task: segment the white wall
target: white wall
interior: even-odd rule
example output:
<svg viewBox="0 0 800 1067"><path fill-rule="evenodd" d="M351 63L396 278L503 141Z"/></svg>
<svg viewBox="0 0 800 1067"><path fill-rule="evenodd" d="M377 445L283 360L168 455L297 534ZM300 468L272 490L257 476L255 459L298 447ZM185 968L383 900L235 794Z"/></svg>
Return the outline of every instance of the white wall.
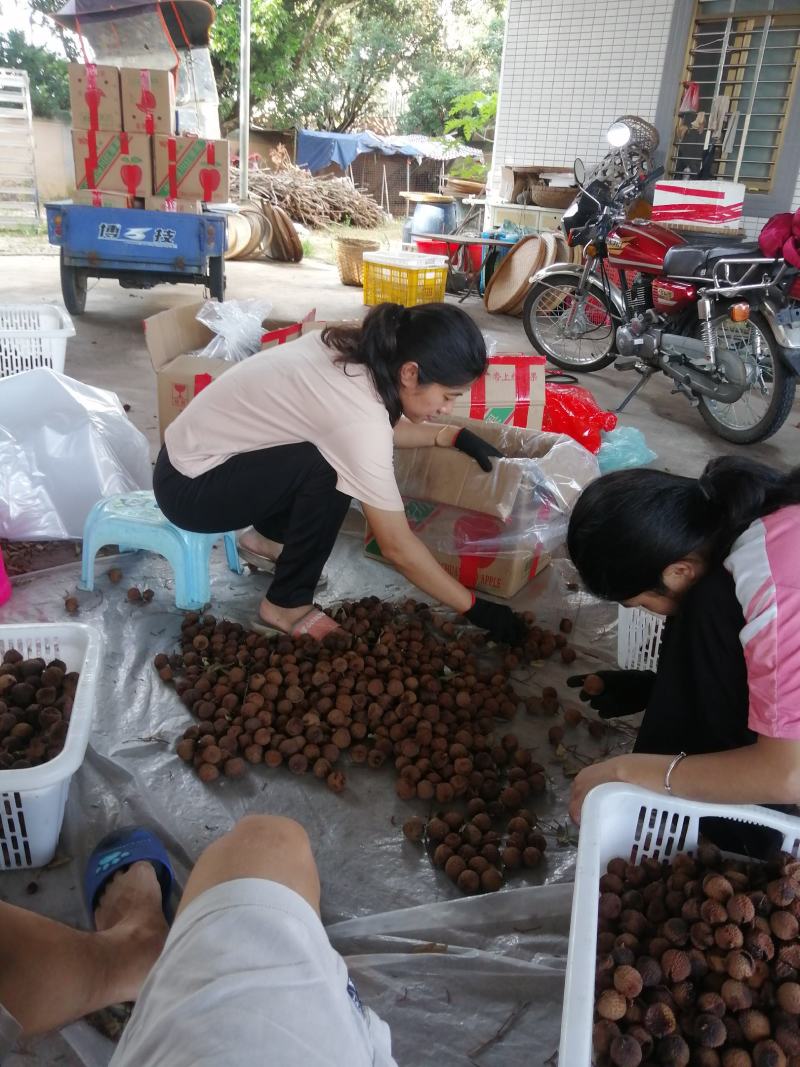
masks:
<svg viewBox="0 0 800 1067"><path fill-rule="evenodd" d="M504 56L501 77L491 188L498 190L501 166L530 165L571 166L575 157L580 155L588 165L597 161L606 153L605 131L615 118L629 112L652 122L655 118L674 0L509 0ZM744 225L749 236L757 234L766 219L747 218ZM800 207L800 175L794 197L793 209Z"/></svg>

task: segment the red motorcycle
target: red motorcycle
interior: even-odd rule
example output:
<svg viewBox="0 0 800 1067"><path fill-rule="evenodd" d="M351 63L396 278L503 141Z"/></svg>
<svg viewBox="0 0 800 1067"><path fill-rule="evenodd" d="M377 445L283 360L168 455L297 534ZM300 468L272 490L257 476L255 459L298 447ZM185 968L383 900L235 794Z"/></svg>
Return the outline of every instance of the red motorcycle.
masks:
<svg viewBox="0 0 800 1067"><path fill-rule="evenodd" d="M615 183L599 177L586 183L580 159L574 173L580 192L562 220L570 245L584 245L583 265L554 264L536 274L524 305L523 324L531 343L553 363L567 371L592 372L614 363L618 370L633 370L641 376L617 410L622 410L655 372L661 372L671 379L674 391L686 396L717 435L740 444L754 443L775 434L790 413L800 365L800 273L781 259L763 257L756 242L697 237L688 242L675 232L645 220L627 220L626 209L659 174L638 164L634 173Z"/></svg>

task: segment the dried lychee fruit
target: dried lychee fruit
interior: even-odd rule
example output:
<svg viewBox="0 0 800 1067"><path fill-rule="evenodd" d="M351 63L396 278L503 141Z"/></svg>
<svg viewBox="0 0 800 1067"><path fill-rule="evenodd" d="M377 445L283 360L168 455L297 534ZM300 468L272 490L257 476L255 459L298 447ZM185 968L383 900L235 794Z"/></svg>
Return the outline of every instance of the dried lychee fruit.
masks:
<svg viewBox="0 0 800 1067"><path fill-rule="evenodd" d="M688 956L685 951L678 949L669 949L663 953L660 961L663 972L668 979L673 982L679 982L688 978L691 972L691 964Z"/></svg>
<svg viewBox="0 0 800 1067"><path fill-rule="evenodd" d="M616 1023L606 1019L600 1019L593 1026L592 1042L594 1051L597 1056L602 1056L608 1053L611 1043L615 1037L620 1036L620 1030Z"/></svg>
<svg viewBox="0 0 800 1067"><path fill-rule="evenodd" d="M77 598L73 596L67 596L64 601L65 610L70 614L76 614L79 609L79 603Z"/></svg>
<svg viewBox="0 0 800 1067"><path fill-rule="evenodd" d="M453 881L457 883L461 875L466 870L466 863L459 855L451 855L447 861L444 868L446 875Z"/></svg>
<svg viewBox="0 0 800 1067"><path fill-rule="evenodd" d="M123 576L123 573L121 569L117 567L113 567L108 570L107 575L110 581L114 584L116 584L120 582Z"/></svg>
<svg viewBox="0 0 800 1067"><path fill-rule="evenodd" d="M726 1007L730 1012L735 1013L747 1010L752 1006L753 994L749 987L741 981L729 977L721 986L720 995Z"/></svg>
<svg viewBox="0 0 800 1067"><path fill-rule="evenodd" d="M719 902L724 903L733 896L733 888L729 880L722 875L716 873L712 873L705 876L702 882L702 887L703 891L708 898Z"/></svg>
<svg viewBox="0 0 800 1067"><path fill-rule="evenodd" d="M658 1045L658 1055L659 1063L665 1067L687 1067L690 1061L690 1048L682 1036L678 1034L671 1034L661 1040Z"/></svg>
<svg viewBox="0 0 800 1067"><path fill-rule="evenodd" d="M613 1021L617 1021L625 1015L627 1008L627 1002L624 996L615 989L610 989L603 992L598 999L596 1009L598 1014L601 1018Z"/></svg>
<svg viewBox="0 0 800 1067"><path fill-rule="evenodd" d="M694 1019L693 1032L694 1037L701 1046L709 1048L717 1048L722 1046L727 1038L727 1031L723 1021L714 1015L706 1014L700 1014Z"/></svg>
<svg viewBox="0 0 800 1067"><path fill-rule="evenodd" d="M503 882L503 878L500 872L497 868L490 866L481 873L480 877L482 889L487 892L495 892L502 888Z"/></svg>
<svg viewBox="0 0 800 1067"><path fill-rule="evenodd" d="M420 818L415 816L409 819L404 823L402 828L405 836L408 840L415 842L422 840L425 830L425 822Z"/></svg>
<svg viewBox="0 0 800 1067"><path fill-rule="evenodd" d="M614 987L628 999L632 1000L638 997L642 991L643 985L642 977L638 970L633 966L627 965L616 967L613 977L613 981Z"/></svg>
<svg viewBox="0 0 800 1067"><path fill-rule="evenodd" d="M142 599L142 594L138 587L130 587L127 592L127 600L132 603L140 602Z"/></svg>
<svg viewBox="0 0 800 1067"><path fill-rule="evenodd" d="M474 893L478 891L480 887L480 876L474 871L470 869L465 869L458 878L458 886L463 892L470 893Z"/></svg>
<svg viewBox="0 0 800 1067"><path fill-rule="evenodd" d="M662 1003L654 1003L645 1011L644 1024L648 1031L656 1038L661 1038L676 1032L677 1026L675 1015L669 1005Z"/></svg>
<svg viewBox="0 0 800 1067"><path fill-rule="evenodd" d="M769 883L766 888L766 893L771 903L778 907L784 908L789 906L795 898L798 892L798 883L791 878L783 877Z"/></svg>
<svg viewBox="0 0 800 1067"><path fill-rule="evenodd" d="M726 905L727 913L730 920L739 924L748 924L752 922L755 916L755 908L753 903L746 893L738 893L729 899Z"/></svg>
<svg viewBox="0 0 800 1067"><path fill-rule="evenodd" d="M783 1051L775 1041L770 1040L766 1040L756 1044L752 1051L752 1057L753 1067L786 1067L786 1057Z"/></svg>
<svg viewBox="0 0 800 1067"><path fill-rule="evenodd" d="M146 588L142 593L142 600L146 603L150 603L154 598L155 594L152 589Z"/></svg>
<svg viewBox="0 0 800 1067"><path fill-rule="evenodd" d="M584 678L583 685L583 691L590 696L597 696L603 693L605 689L605 684L602 678L595 674L589 674Z"/></svg>
<svg viewBox="0 0 800 1067"><path fill-rule="evenodd" d="M770 929L776 938L783 941L792 941L796 940L800 931L800 924L797 919L791 912L782 910L776 910L770 915L769 920Z"/></svg>
<svg viewBox="0 0 800 1067"><path fill-rule="evenodd" d="M754 1043L767 1039L771 1033L770 1021L764 1013L758 1010L752 1009L737 1015L737 1020L747 1041Z"/></svg>
<svg viewBox="0 0 800 1067"><path fill-rule="evenodd" d="M613 1039L610 1046L609 1052L612 1063L619 1067L638 1067L642 1060L642 1049L638 1041L630 1035L623 1034Z"/></svg>
<svg viewBox="0 0 800 1067"><path fill-rule="evenodd" d="M780 1008L784 1011L792 1015L800 1015L800 986L797 982L789 981L778 986L775 994L775 998Z"/></svg>

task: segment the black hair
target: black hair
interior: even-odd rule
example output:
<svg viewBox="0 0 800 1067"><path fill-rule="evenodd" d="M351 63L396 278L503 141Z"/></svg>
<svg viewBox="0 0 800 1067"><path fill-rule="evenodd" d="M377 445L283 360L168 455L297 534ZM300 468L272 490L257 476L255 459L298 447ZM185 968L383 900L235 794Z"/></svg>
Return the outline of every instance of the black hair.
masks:
<svg viewBox="0 0 800 1067"><path fill-rule="evenodd" d="M487 356L483 335L471 317L462 309L442 303L429 303L408 308L392 303L383 303L371 308L360 325L332 326L323 331L322 342L341 352L341 362L365 365L389 414L392 425L396 425L402 414L398 379L401 366L408 361L414 361L419 367L419 383L459 387L469 384L485 372Z"/></svg>
<svg viewBox="0 0 800 1067"><path fill-rule="evenodd" d="M755 520L790 504L800 504L800 466L787 474L747 459L723 456L708 463L699 480L649 469L619 471L600 477L581 493L570 518L567 540L569 553L589 591L607 600L624 601L651 591L663 591L662 574L669 565L696 553L711 566L723 561L736 538Z"/></svg>

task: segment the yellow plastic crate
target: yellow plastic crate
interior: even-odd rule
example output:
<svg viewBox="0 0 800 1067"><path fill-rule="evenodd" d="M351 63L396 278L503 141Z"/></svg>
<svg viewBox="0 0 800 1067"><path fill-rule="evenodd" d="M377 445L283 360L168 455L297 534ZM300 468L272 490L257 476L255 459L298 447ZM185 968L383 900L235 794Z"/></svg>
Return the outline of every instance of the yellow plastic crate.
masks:
<svg viewBox="0 0 800 1067"><path fill-rule="evenodd" d="M408 307L430 302L444 301L447 276L447 258L409 253L405 255L388 256L384 253L367 253L363 257L363 301L365 305L374 305L385 302L392 302Z"/></svg>

